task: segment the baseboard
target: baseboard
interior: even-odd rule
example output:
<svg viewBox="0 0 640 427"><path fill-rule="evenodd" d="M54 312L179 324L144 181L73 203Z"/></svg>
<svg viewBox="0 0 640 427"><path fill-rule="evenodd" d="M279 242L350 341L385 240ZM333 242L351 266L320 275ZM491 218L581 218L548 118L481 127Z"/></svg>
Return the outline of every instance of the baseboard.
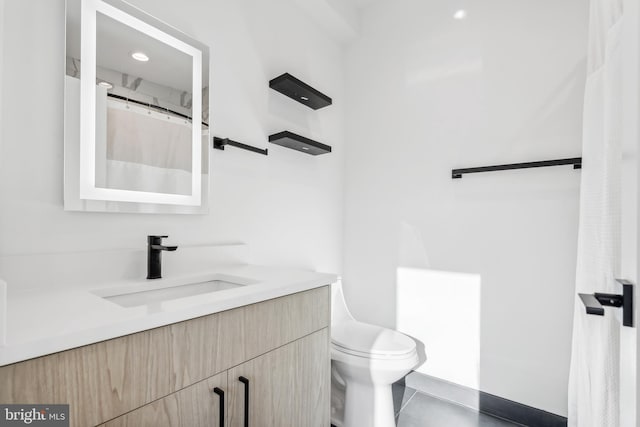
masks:
<svg viewBox="0 0 640 427"><path fill-rule="evenodd" d="M567 427L567 419L561 416L497 396L440 379L416 372L412 372L405 379L405 385L423 393L459 404L487 414L529 427Z"/></svg>

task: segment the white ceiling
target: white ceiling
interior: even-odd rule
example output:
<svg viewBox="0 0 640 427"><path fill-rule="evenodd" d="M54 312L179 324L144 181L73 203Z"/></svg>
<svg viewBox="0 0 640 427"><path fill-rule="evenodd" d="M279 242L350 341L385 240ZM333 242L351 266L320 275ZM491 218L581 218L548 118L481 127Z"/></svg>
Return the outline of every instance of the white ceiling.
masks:
<svg viewBox="0 0 640 427"><path fill-rule="evenodd" d="M381 1L379 0L343 0L343 1L351 3L358 9L362 9L367 7L375 3Z"/></svg>
<svg viewBox="0 0 640 427"><path fill-rule="evenodd" d="M364 10L373 5L383 0L290 0L295 4L313 21L326 31L329 36L343 43L347 43L358 37L360 30L360 21Z"/></svg>

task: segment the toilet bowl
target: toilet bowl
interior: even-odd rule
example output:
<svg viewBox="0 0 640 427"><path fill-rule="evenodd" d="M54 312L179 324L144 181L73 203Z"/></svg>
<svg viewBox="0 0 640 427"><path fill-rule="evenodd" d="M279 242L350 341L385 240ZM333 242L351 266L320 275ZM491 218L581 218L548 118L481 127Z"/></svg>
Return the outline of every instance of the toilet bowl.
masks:
<svg viewBox="0 0 640 427"><path fill-rule="evenodd" d="M332 314L331 355L334 374L332 381L339 381L345 390L343 420L333 419L334 425L342 427L395 427L395 417L392 396L391 385L409 373L419 362L415 341L402 333L389 329L356 321L347 308L340 283L332 285Z"/></svg>

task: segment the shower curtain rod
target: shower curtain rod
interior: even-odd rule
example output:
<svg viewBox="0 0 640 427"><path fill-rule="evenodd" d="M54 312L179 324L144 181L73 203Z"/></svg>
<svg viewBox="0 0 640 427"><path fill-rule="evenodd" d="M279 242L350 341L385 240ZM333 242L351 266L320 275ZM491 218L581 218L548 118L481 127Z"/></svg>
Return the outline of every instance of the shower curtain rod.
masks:
<svg viewBox="0 0 640 427"><path fill-rule="evenodd" d="M498 171L517 169L522 169L543 167L567 165L573 165L573 169L581 169L582 163L582 157L577 157L575 158L569 158L553 160L539 161L518 163L479 167L456 169L452 169L452 179L461 179L463 174Z"/></svg>
<svg viewBox="0 0 640 427"><path fill-rule="evenodd" d="M124 101L154 109L161 112L168 113L190 120L193 120L190 116L171 110L167 108L140 101L133 99L128 98L123 96L110 93L107 93L107 96L113 98ZM202 122L203 126L209 127L208 123Z"/></svg>

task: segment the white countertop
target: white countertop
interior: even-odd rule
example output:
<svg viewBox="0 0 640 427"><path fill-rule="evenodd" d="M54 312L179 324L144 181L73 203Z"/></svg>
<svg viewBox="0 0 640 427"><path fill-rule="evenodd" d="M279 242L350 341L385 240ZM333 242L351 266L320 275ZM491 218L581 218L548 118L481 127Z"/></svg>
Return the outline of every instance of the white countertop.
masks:
<svg viewBox="0 0 640 427"><path fill-rule="evenodd" d="M0 345L0 367L9 364L125 335L185 320L303 291L333 283L336 279L335 275L319 273L303 270L274 268L245 265L218 266L211 270L198 274L178 276L154 280L133 280L114 282L108 285L57 287L53 289L42 288L10 293L7 298L6 323L6 341L4 346ZM173 286L185 283L197 283L215 279L221 275L250 279L254 284L147 305L125 308L99 296L135 287L145 289L152 285L160 287Z"/></svg>

